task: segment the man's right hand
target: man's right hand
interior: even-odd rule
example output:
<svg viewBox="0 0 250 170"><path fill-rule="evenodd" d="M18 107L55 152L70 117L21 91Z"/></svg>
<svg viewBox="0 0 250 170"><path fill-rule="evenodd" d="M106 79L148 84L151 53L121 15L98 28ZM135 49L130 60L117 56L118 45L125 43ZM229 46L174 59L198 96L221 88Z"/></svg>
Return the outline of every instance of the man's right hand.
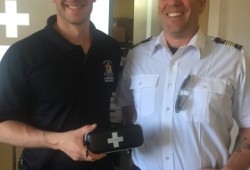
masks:
<svg viewBox="0 0 250 170"><path fill-rule="evenodd" d="M92 125L87 125L81 128L75 130L59 133L52 133L48 132L46 135L48 141L53 145L53 149L58 149L62 151L75 161L93 161L98 160L106 156L105 152L100 154L95 154L90 151L88 151L84 144L83 138L87 132L94 130L97 126L98 125L94 124Z"/></svg>

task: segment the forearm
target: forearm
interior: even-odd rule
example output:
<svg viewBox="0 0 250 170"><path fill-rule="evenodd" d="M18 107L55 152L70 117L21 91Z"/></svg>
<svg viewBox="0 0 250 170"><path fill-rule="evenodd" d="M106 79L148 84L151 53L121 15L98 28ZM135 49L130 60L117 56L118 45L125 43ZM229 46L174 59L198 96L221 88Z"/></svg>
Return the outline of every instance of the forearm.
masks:
<svg viewBox="0 0 250 170"><path fill-rule="evenodd" d="M240 129L235 144L233 151L229 159L225 168L225 169L232 170L246 170L249 168L250 164L250 128L246 129Z"/></svg>
<svg viewBox="0 0 250 170"><path fill-rule="evenodd" d="M56 136L57 134L52 132L48 132L41 130L35 128L21 122L15 121L6 121L1 123L0 124L0 142L5 143L16 146L32 148L40 147L41 148L51 148L56 149L57 140Z"/></svg>
<svg viewBox="0 0 250 170"><path fill-rule="evenodd" d="M86 133L95 129L97 124L90 125L86 125L78 129L59 133L40 130L23 123L15 121L6 121L1 123L0 124L0 142L5 143L12 145L17 146L28 148L50 148L56 150L60 150L62 151L74 160L80 160L91 161L98 160L106 156L106 154L94 154L90 152L89 155L86 155L86 150L87 150L84 146L83 141L83 137Z"/></svg>

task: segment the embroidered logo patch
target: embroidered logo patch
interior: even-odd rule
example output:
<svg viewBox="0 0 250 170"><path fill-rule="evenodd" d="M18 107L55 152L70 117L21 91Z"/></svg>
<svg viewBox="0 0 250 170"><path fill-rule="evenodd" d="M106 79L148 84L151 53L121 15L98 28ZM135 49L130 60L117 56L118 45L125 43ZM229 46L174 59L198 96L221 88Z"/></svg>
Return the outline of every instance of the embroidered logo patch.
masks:
<svg viewBox="0 0 250 170"><path fill-rule="evenodd" d="M112 62L109 60L105 60L104 62L103 60L104 72L104 81L107 82L114 82L114 75L112 69Z"/></svg>

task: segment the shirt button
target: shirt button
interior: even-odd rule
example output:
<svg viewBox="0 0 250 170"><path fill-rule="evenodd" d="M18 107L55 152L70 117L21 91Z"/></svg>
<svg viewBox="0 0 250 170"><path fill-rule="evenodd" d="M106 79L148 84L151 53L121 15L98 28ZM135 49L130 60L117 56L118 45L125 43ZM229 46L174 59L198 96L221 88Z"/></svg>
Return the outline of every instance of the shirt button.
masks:
<svg viewBox="0 0 250 170"><path fill-rule="evenodd" d="M169 160L169 157L167 156L166 155L165 160Z"/></svg>
<svg viewBox="0 0 250 170"><path fill-rule="evenodd" d="M170 107L167 107L166 110L167 112L170 111Z"/></svg>
<svg viewBox="0 0 250 170"><path fill-rule="evenodd" d="M170 83L169 82L168 87L172 87L172 83Z"/></svg>

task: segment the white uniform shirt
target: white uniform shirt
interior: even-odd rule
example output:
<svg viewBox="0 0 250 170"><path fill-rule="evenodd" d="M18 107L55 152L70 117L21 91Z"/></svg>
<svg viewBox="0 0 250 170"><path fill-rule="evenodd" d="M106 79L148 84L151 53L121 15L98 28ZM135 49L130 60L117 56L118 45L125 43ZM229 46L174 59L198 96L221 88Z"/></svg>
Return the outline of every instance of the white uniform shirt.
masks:
<svg viewBox="0 0 250 170"><path fill-rule="evenodd" d="M197 170L201 168L220 168L227 163L229 155L228 150L231 142L230 131L233 126L233 117L240 127L250 127L250 77L246 62L246 57L239 49L215 42L198 31L187 46L181 47L173 56L167 46L164 39L163 33L149 41L139 45L134 48L129 52L124 70L120 80L116 94L116 103L120 106L127 106L135 104L137 114L137 118L136 122L142 126L144 134L144 145L133 150L132 154L134 163L142 170ZM175 111L175 103L181 85L183 81L190 73L191 77L184 88L180 91L182 96L181 109L177 114Z"/></svg>

